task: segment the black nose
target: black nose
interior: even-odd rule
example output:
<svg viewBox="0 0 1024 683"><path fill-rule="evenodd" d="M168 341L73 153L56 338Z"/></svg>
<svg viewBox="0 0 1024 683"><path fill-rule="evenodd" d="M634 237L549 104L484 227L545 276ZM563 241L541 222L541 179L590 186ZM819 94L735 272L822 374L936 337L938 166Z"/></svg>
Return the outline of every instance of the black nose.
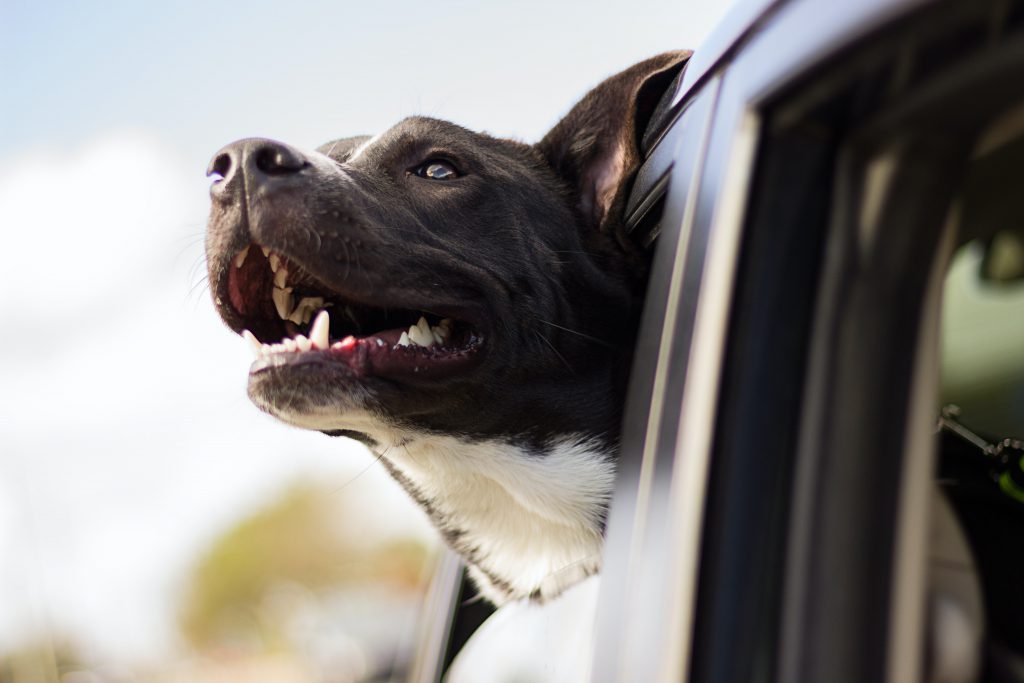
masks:
<svg viewBox="0 0 1024 683"><path fill-rule="evenodd" d="M246 185L254 189L272 182L276 179L294 175L310 164L299 151L287 145L269 139L249 138L229 144L215 154L207 168L207 176L216 175L220 176L211 188L211 193L215 196L222 194L237 183L233 182L240 174L244 174L247 180Z"/></svg>

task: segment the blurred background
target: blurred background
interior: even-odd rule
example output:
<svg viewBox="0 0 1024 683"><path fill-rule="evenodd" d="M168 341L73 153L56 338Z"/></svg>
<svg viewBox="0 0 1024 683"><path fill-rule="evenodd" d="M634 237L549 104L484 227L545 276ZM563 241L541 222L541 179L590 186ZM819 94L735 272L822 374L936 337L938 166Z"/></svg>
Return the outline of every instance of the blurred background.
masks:
<svg viewBox="0 0 1024 683"><path fill-rule="evenodd" d="M0 3L0 226L6 250L0 284L0 682L245 681L291 682L383 680L404 670L413 647L423 592L438 544L425 518L357 443L288 428L259 413L244 397L250 350L216 318L209 300L202 250L208 183L203 171L216 149L240 137L264 136L309 148L339 136L376 133L411 113L435 116L498 135L535 142L587 89L617 70L663 50L696 46L729 6L730 2L400 2L90 3L86 2Z"/></svg>

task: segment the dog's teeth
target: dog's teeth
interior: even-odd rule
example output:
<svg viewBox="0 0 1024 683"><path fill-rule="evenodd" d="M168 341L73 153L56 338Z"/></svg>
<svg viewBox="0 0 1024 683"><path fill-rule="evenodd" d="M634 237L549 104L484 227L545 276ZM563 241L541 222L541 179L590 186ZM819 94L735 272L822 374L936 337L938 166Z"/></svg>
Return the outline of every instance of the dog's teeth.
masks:
<svg viewBox="0 0 1024 683"><path fill-rule="evenodd" d="M265 258L269 256L270 255L270 251L269 247L263 246L261 246L261 250Z"/></svg>
<svg viewBox="0 0 1024 683"><path fill-rule="evenodd" d="M287 351L294 352L298 350L298 345L295 339L283 339L282 343Z"/></svg>
<svg viewBox="0 0 1024 683"><path fill-rule="evenodd" d="M287 269L281 268L275 272L274 277L274 285L279 288L284 289L286 285L288 273Z"/></svg>
<svg viewBox="0 0 1024 683"><path fill-rule="evenodd" d="M417 339L413 338L419 345L426 347L432 347L435 341L431 328L424 316L421 316L417 323L416 328L418 331Z"/></svg>
<svg viewBox="0 0 1024 683"><path fill-rule="evenodd" d="M296 306L287 319L297 324L306 324L310 322L313 312L324 307L324 299L321 297L303 297Z"/></svg>
<svg viewBox="0 0 1024 683"><path fill-rule="evenodd" d="M312 344L311 340L306 337L302 335L297 335L294 340L297 346L300 351L310 351L312 348Z"/></svg>
<svg viewBox="0 0 1024 683"><path fill-rule="evenodd" d="M280 257L275 253L271 253L268 257L271 269L275 274L277 272L280 266Z"/></svg>
<svg viewBox="0 0 1024 683"><path fill-rule="evenodd" d="M262 350L263 346L261 342L257 339L253 333L246 329L247 330L243 330L241 336L251 344L254 349L258 358Z"/></svg>
<svg viewBox="0 0 1024 683"><path fill-rule="evenodd" d="M435 341L439 345L443 345L445 341L446 337L446 333L442 328L438 327L431 327L431 333Z"/></svg>
<svg viewBox="0 0 1024 683"><path fill-rule="evenodd" d="M317 316L312 325L309 336L314 346L320 349L327 349L329 346L329 334L330 318L329 314L326 310L322 310Z"/></svg>
<svg viewBox="0 0 1024 683"><path fill-rule="evenodd" d="M410 346L410 338L408 333L403 331L401 336L397 343L397 346L406 347Z"/></svg>
<svg viewBox="0 0 1024 683"><path fill-rule="evenodd" d="M429 331L429 325L426 332L418 325L412 325L408 331L409 340L414 344L425 347L429 347L433 345L434 340L432 335Z"/></svg>
<svg viewBox="0 0 1024 683"><path fill-rule="evenodd" d="M237 254L234 260L234 264L235 268L241 268L246 260L247 255L249 251L249 247L248 246Z"/></svg>
<svg viewBox="0 0 1024 683"><path fill-rule="evenodd" d="M276 287L272 289L272 297L275 307L280 318L287 320L292 313L294 306L294 298L291 288L280 289Z"/></svg>

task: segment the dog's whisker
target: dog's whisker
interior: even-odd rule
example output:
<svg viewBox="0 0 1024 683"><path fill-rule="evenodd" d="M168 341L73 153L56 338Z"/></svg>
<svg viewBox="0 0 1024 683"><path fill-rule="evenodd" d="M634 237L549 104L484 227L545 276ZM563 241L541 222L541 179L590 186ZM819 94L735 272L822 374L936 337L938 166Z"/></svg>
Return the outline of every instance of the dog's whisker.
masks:
<svg viewBox="0 0 1024 683"><path fill-rule="evenodd" d="M188 251L196 246L196 242L191 242L193 243L186 244L179 248L179 250L175 253L174 258L175 262L179 259Z"/></svg>
<svg viewBox="0 0 1024 683"><path fill-rule="evenodd" d="M384 450L379 453L374 453L375 456L370 464L369 464L359 472L337 488L331 491L336 494L339 493L345 489L367 473L369 470L380 462L392 448L390 444Z"/></svg>
<svg viewBox="0 0 1024 683"><path fill-rule="evenodd" d="M600 557L600 553L595 553L578 559L548 573L545 578L555 578L559 575L570 571L582 565L590 563L599 563Z"/></svg>
<svg viewBox="0 0 1024 683"><path fill-rule="evenodd" d="M542 323L562 330L601 345L611 348L615 348L614 345L606 341L561 325L543 319L537 318L538 321Z"/></svg>
<svg viewBox="0 0 1024 683"><path fill-rule="evenodd" d="M209 291L209 283L208 276L204 275L201 279L191 286L186 296L186 301L192 299L194 296L196 304L203 299L202 294Z"/></svg>
<svg viewBox="0 0 1024 683"><path fill-rule="evenodd" d="M538 331L534 329L534 334L548 346L549 346L552 351L573 374L576 374L574 369L564 357L546 337Z"/></svg>
<svg viewBox="0 0 1024 683"><path fill-rule="evenodd" d="M199 254L194 260L188 271L188 277L190 280L194 278L201 267L205 271L206 260L205 255Z"/></svg>

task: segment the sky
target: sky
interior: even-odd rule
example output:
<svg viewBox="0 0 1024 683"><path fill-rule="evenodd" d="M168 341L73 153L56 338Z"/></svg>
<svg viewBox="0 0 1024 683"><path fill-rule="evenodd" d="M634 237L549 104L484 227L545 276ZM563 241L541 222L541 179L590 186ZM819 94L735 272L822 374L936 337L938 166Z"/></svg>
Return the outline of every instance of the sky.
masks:
<svg viewBox="0 0 1024 683"><path fill-rule="evenodd" d="M208 205L206 164L219 147L239 138L261 135L309 149L337 137L378 132L410 114L432 115L497 135L535 142L594 84L622 68L664 50L697 47L730 2L411 2L365 3L329 2L63 2L0 4L0 227L6 247L0 274L0 651L43 633L70 633L100 654L156 658L174 648L172 601L190 565L215 536L299 477L338 480L347 495L362 496L379 510L372 533L429 533L424 520L358 444L282 426L259 413L244 396L249 356L246 344L218 321L209 302L201 244Z"/></svg>

